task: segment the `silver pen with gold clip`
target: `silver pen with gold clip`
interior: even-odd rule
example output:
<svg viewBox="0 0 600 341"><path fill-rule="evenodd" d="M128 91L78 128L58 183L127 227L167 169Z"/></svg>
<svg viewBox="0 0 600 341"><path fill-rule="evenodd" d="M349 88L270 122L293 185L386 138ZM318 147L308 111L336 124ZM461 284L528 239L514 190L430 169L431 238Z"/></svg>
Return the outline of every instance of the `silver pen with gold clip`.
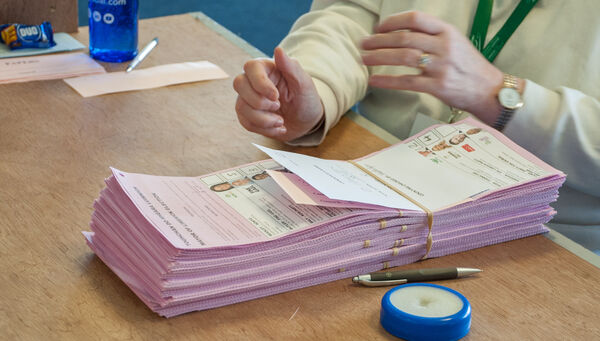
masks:
<svg viewBox="0 0 600 341"><path fill-rule="evenodd" d="M410 282L419 282L437 280L443 280L460 278L481 272L483 270L472 268L453 267L449 268L435 268L408 270L381 272L377 272L364 275L360 275L353 278L352 281L366 286L384 286L404 284Z"/></svg>

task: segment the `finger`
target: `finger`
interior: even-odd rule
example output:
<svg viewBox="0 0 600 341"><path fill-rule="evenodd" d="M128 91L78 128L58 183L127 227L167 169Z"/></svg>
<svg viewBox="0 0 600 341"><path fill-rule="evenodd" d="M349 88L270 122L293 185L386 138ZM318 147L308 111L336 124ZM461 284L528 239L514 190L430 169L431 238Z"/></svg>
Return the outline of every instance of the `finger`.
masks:
<svg viewBox="0 0 600 341"><path fill-rule="evenodd" d="M237 76L234 80L233 85L234 88L241 98L254 109L268 111L275 111L279 109L280 105L279 101L273 101L269 99L261 94L257 93L251 85L246 74L242 74Z"/></svg>
<svg viewBox="0 0 600 341"><path fill-rule="evenodd" d="M239 118L240 123L246 130L272 138L280 140L284 140L284 136L287 131L284 126L280 127L272 128L259 128L254 126L250 123L244 121L244 118Z"/></svg>
<svg viewBox="0 0 600 341"><path fill-rule="evenodd" d="M400 30L408 30L420 32L432 35L435 35L441 33L446 30L447 24L441 20L429 14L417 11L411 11L393 15L386 19L376 28L376 32L383 33Z"/></svg>
<svg viewBox="0 0 600 341"><path fill-rule="evenodd" d="M414 91L419 92L432 93L435 89L435 81L433 78L417 75L404 75L400 76L384 75L374 75L369 78L369 85L374 87Z"/></svg>
<svg viewBox="0 0 600 341"><path fill-rule="evenodd" d="M281 47L276 47L274 53L274 58L276 67L283 75L288 83L291 83L298 87L300 86L302 79L304 81L305 73L301 66L297 61L292 59L285 53Z"/></svg>
<svg viewBox="0 0 600 341"><path fill-rule="evenodd" d="M282 117L272 112L253 109L242 97L238 97L235 107L238 119L240 122L247 130L263 134L264 131L283 127L284 121Z"/></svg>
<svg viewBox="0 0 600 341"><path fill-rule="evenodd" d="M259 134L272 138L282 140L287 131L284 126L267 128L255 126L255 125L243 116L238 116L239 123L247 130Z"/></svg>
<svg viewBox="0 0 600 341"><path fill-rule="evenodd" d="M363 54L362 59L364 64L369 66L382 65L402 65L412 67L418 67L419 61L422 51L410 48L389 48L385 49L380 49L367 52Z"/></svg>
<svg viewBox="0 0 600 341"><path fill-rule="evenodd" d="M403 31L399 32L394 32L375 34L367 38L362 41L362 48L366 50L372 50L386 48L409 48L416 49L430 53L441 54L440 48L441 44L438 37L423 33L407 31Z"/></svg>
<svg viewBox="0 0 600 341"><path fill-rule="evenodd" d="M245 63L244 67L244 71L248 79L250 84L255 91L273 101L277 100L279 95L276 87L272 80L269 78L269 74L272 70L274 66L271 61L266 60L252 60Z"/></svg>

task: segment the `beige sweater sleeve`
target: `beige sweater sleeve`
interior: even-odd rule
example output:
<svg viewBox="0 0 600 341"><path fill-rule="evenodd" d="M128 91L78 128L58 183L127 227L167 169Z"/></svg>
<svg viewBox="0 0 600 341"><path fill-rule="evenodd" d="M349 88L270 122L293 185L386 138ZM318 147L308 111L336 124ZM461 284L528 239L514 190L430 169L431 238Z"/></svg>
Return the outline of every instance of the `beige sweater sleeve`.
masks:
<svg viewBox="0 0 600 341"><path fill-rule="evenodd" d="M525 106L516 112L503 131L511 139L557 169L564 171L567 175L567 184L571 187L582 192L595 196L600 197L600 136L599 132L600 124L600 101L577 90L564 87L560 87L555 90L545 88L532 81L528 80L526 84L524 95Z"/></svg>
<svg viewBox="0 0 600 341"><path fill-rule="evenodd" d="M371 34L378 19L379 1L315 1L310 12L299 18L293 26L290 32L280 45L290 56L298 60L304 69L311 75L324 107L325 113L325 119L319 128L305 136L290 142L290 144L308 146L321 143L329 129L337 123L343 114L365 95L367 90L368 68L362 64L359 45L361 39Z"/></svg>

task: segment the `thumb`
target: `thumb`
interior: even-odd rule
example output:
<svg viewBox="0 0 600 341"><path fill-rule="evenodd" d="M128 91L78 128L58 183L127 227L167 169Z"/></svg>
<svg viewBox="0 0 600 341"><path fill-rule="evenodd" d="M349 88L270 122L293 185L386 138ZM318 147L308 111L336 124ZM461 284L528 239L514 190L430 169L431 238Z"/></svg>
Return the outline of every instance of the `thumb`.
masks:
<svg viewBox="0 0 600 341"><path fill-rule="evenodd" d="M281 47L276 47L274 51L274 56L275 64L276 68L280 71L288 83L291 83L299 87L301 80L305 77L305 72L299 63L291 58L285 53Z"/></svg>

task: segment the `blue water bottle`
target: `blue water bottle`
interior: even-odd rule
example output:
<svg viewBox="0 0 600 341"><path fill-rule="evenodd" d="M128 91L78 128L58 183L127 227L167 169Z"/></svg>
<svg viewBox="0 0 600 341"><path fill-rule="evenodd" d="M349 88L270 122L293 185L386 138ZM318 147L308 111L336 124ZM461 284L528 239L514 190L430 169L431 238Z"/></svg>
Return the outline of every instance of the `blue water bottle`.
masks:
<svg viewBox="0 0 600 341"><path fill-rule="evenodd" d="M138 35L138 0L88 0L89 32L89 50L92 57L99 60L110 62L121 62L133 59L137 55Z"/></svg>

